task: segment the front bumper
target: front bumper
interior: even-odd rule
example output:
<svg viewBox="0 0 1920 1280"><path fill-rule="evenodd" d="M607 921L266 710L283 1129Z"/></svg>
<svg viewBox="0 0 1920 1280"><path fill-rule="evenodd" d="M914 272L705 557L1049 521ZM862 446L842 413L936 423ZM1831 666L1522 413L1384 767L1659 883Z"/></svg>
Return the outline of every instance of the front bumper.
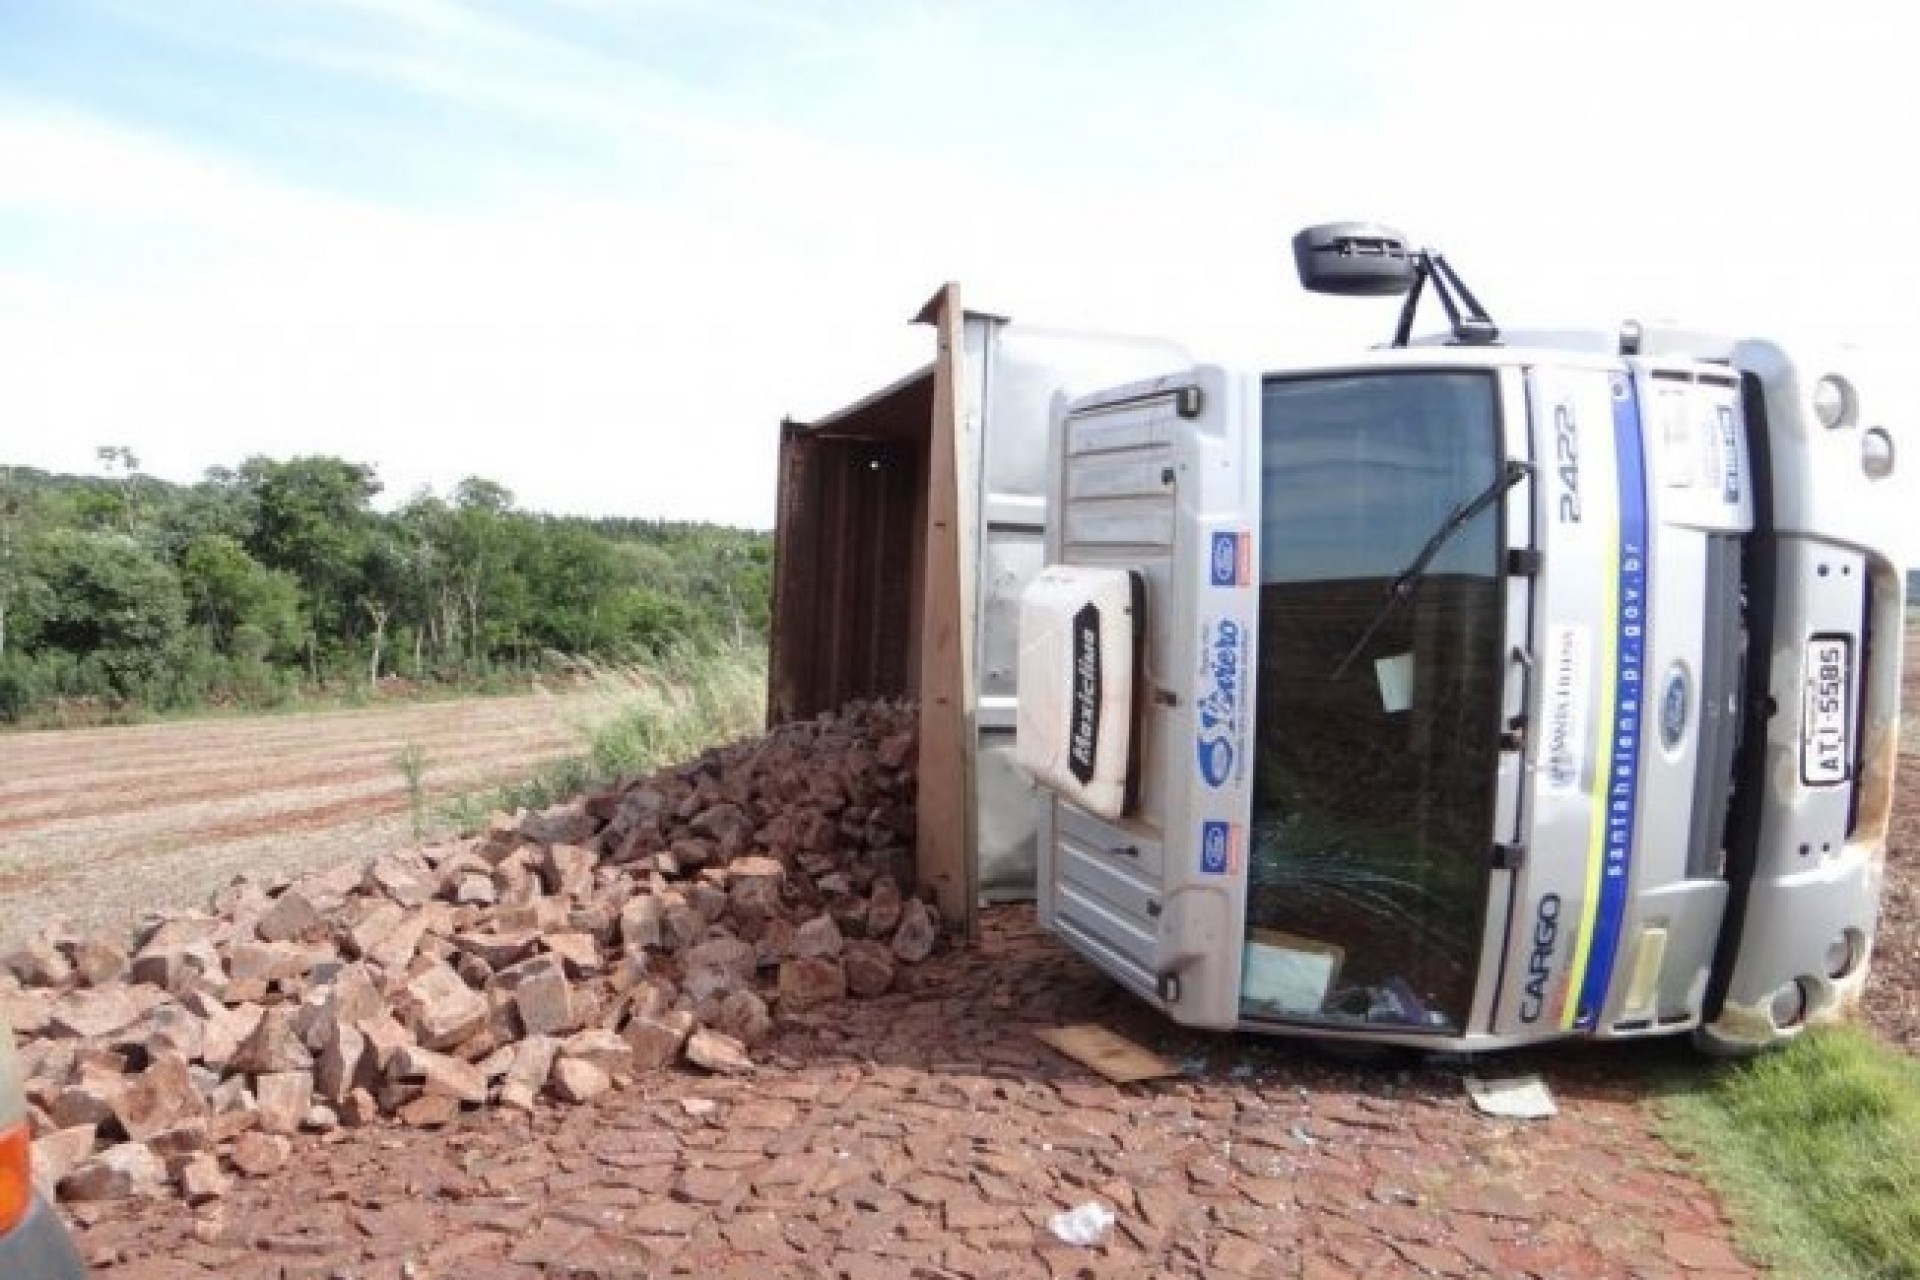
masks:
<svg viewBox="0 0 1920 1280"><path fill-rule="evenodd" d="M0 1276L8 1280L87 1280L88 1273L77 1252L64 1222L52 1208L36 1196L25 1218L11 1231L0 1236Z"/></svg>

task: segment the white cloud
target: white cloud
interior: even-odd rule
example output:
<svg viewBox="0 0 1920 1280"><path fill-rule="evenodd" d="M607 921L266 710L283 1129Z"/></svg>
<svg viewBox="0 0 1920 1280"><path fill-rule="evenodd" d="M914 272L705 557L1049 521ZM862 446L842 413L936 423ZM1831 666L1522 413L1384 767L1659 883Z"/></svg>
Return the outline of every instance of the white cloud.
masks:
<svg viewBox="0 0 1920 1280"><path fill-rule="evenodd" d="M0 193L0 209L61 218L75 217L101 222L105 234L133 226L176 225L211 232L243 231L291 219L303 224L322 219L373 221L376 211L317 193L297 192L261 180L257 175L154 135L73 111L49 111L0 98L0 168L8 177Z"/></svg>
<svg viewBox="0 0 1920 1280"><path fill-rule="evenodd" d="M250 452L324 451L378 461L392 491L479 473L501 478L539 506L764 522L771 509L772 443L782 413L832 396L832 366L811 345L831 326L866 321L888 329L893 355L906 358L913 336L894 323L912 303L846 278L846 244L825 245L826 260L784 250L785 238L763 218L634 204L552 200L472 219L384 213L241 178L215 163L95 123L15 123L0 135L0 165L31 161L44 169L31 199L66 216L145 227L185 220L202 257L188 268L161 262L120 283L70 291L18 273L0 285L0 390L22 459L86 470L96 443L127 441L158 472L183 478ZM734 140L735 163L755 164L752 141ZM896 364L885 357L858 363L862 376Z"/></svg>
<svg viewBox="0 0 1920 1280"><path fill-rule="evenodd" d="M994 92L986 73L1041 75L1045 59L976 66L991 28L967 28L943 56L939 22L873 23L836 45L828 23L796 39L844 74L896 58L929 97L872 104L901 116L891 129L832 133L748 104L713 110L643 74L623 94L563 46L517 63L507 34L442 1L401 11L410 38L388 52L348 41L322 56L356 59L462 108L548 114L606 150L605 169L523 188L503 169L483 203L456 212L404 210L304 189L105 119L0 106L0 208L76 225L126 269L111 276L17 262L0 281L0 393L11 456L84 470L97 443L127 442L158 472L184 478L252 452L322 451L376 462L393 493L478 473L503 480L533 506L762 522L771 519L775 428L782 415L816 416L925 358L931 339L905 319L942 279L961 278L971 299L1026 320L1171 336L1200 351L1260 362L1377 339L1392 309L1299 295L1286 243L1298 224L1336 216L1385 217L1442 246L1503 321L1538 323L1659 315L1756 328L1796 321L1912 347L1920 260L1902 235L1920 216L1885 148L1920 123L1903 78L1912 20L1864 30L1865 7L1784 28L1775 10L1617 5L1574 13L1503 4L1422 16L1376 50L1345 46L1336 60L1371 65L1350 122L1308 111L1250 80L1099 83L1097 64L1074 64L1077 92L1029 131L990 117L969 136L969 102ZM1144 120L1134 156L1111 120ZM1281 49L1288 19L1244 39Z"/></svg>

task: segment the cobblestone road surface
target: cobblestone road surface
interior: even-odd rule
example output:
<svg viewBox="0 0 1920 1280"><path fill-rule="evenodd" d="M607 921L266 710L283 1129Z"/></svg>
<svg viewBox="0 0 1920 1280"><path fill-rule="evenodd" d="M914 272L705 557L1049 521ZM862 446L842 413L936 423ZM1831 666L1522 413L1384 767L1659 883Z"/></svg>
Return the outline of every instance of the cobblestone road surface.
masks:
<svg viewBox="0 0 1920 1280"><path fill-rule="evenodd" d="M1647 1053L1598 1046L1480 1069L1543 1066L1562 1108L1556 1119L1527 1123L1490 1120L1470 1111L1457 1069L1412 1061L1352 1066L1282 1042L1177 1033L1037 932L1028 909L991 911L982 947L939 957L913 974L917 990L835 1008L784 1030L752 1079L720 1079L686 1071L643 1077L590 1107L470 1113L445 1129L417 1132L389 1124L300 1139L290 1166L265 1180L241 1180L219 1205L194 1211L174 1202L71 1206L84 1250L106 1280L280 1277L338 1280L538 1280L542 1277L1027 1277L1270 1276L1729 1277L1755 1274L1732 1250L1718 1204L1650 1132L1641 1101ZM1038 1044L1034 1028L1095 1019L1188 1062L1185 1079L1116 1088ZM1094 1248L1063 1245L1048 1229L1053 1214L1092 1200L1112 1208L1118 1222Z"/></svg>

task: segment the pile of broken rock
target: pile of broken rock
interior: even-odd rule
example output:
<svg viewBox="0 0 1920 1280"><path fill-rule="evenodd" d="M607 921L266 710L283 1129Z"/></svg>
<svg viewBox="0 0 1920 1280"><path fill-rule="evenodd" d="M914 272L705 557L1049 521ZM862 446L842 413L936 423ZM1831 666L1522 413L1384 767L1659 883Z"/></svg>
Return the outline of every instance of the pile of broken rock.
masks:
<svg viewBox="0 0 1920 1280"><path fill-rule="evenodd" d="M897 967L926 959L940 934L934 908L911 893L915 719L910 705L871 702L795 725L551 810L496 819L475 839L392 854L272 886L241 879L215 895L209 910L147 919L126 949L98 939L44 935L0 960L0 1004L19 1033L42 1182L69 1200L178 1192L195 1203L222 1195L231 1170L262 1176L289 1159L294 1134L392 1117L417 1127L446 1123L467 1106L532 1107L540 1094L574 1104L682 1059L710 1072L750 1071L750 1051L784 1019L851 996L876 996L895 986Z"/></svg>

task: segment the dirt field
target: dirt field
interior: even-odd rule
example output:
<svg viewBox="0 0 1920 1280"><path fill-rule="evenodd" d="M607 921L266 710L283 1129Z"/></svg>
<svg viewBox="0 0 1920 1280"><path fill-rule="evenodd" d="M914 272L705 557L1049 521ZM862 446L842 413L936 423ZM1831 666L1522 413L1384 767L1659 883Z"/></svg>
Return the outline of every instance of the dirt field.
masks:
<svg viewBox="0 0 1920 1280"><path fill-rule="evenodd" d="M1882 1036L1914 1053L1920 1053L1920 670L1915 670L1920 657L1915 628L1909 627L1906 642L1906 666L1902 694L1902 722L1901 747L1880 928L1877 933L1864 1000L1867 1019Z"/></svg>
<svg viewBox="0 0 1920 1280"><path fill-rule="evenodd" d="M425 790L434 800L525 776L539 763L579 750L586 730L615 711L623 701L617 690L478 699L371 709L0 736L0 948L22 939L53 912L86 929L122 927L150 907L195 905L241 871L275 875L371 855L407 843L412 834L411 804L399 757L411 745L423 753Z"/></svg>

